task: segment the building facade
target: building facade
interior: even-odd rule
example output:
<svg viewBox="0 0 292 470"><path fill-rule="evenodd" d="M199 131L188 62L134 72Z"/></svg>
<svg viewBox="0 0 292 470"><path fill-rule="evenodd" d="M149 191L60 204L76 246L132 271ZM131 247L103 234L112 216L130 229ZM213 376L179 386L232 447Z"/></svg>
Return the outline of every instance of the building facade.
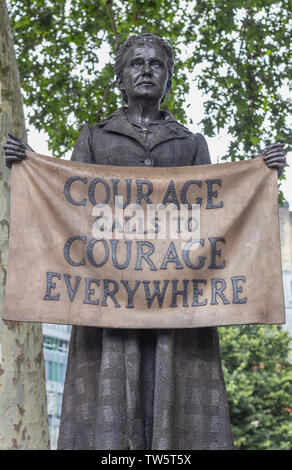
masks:
<svg viewBox="0 0 292 470"><path fill-rule="evenodd" d="M43 335L44 357L46 380L47 404L51 449L53 450L57 448L57 444L60 422L63 391L66 372L68 349L71 331L71 326L67 325L43 324Z"/></svg>
<svg viewBox="0 0 292 470"><path fill-rule="evenodd" d="M286 321L285 326L289 331L290 336L292 337L292 274L283 272L283 279L284 291L285 301Z"/></svg>
<svg viewBox="0 0 292 470"><path fill-rule="evenodd" d="M280 226L281 246L282 265L283 273L288 273L292 274L292 211L289 210L289 205L286 201L283 206L284 207L279 207L279 222Z"/></svg>
<svg viewBox="0 0 292 470"><path fill-rule="evenodd" d="M283 278L283 282L285 299L286 321L285 327L289 330L290 335L292 338L292 211L289 210L289 205L286 201L283 206L284 207L279 207L279 223L280 227L281 247L282 266Z"/></svg>

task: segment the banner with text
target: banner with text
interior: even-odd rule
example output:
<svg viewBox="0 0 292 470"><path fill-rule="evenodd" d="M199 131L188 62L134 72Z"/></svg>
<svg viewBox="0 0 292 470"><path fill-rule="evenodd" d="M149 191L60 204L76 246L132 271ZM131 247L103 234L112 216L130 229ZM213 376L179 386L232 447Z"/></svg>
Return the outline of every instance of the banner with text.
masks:
<svg viewBox="0 0 292 470"><path fill-rule="evenodd" d="M27 158L20 164L12 166L11 220L8 271L3 318L7 320L70 324L119 328L183 328L258 323L285 323L280 248L277 191L277 172L267 168L262 158L247 161L188 167L117 167L65 161L27 152Z"/></svg>

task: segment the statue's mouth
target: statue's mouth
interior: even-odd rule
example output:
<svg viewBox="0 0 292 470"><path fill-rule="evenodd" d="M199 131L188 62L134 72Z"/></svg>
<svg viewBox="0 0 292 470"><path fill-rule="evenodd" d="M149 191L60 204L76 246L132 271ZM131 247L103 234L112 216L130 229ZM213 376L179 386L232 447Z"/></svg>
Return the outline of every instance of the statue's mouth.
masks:
<svg viewBox="0 0 292 470"><path fill-rule="evenodd" d="M138 84L139 85L150 85L154 86L156 85L152 82L144 81Z"/></svg>

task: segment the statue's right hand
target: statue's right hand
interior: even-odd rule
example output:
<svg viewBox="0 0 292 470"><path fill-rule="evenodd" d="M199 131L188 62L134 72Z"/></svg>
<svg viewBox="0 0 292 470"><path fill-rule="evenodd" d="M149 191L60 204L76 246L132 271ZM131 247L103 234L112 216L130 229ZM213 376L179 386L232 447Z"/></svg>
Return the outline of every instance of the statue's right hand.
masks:
<svg viewBox="0 0 292 470"><path fill-rule="evenodd" d="M10 169L13 163L22 161L26 157L25 150L34 151L28 144L18 137L11 133L8 133L8 138L6 142L3 146L5 156L6 166Z"/></svg>

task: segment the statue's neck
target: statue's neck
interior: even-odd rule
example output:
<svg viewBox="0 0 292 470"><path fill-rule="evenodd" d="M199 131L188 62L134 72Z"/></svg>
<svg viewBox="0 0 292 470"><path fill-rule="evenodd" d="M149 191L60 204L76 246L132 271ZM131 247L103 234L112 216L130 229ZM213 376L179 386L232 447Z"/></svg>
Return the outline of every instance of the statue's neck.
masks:
<svg viewBox="0 0 292 470"><path fill-rule="evenodd" d="M160 105L159 101L145 100L135 100L129 101L127 110L126 111L127 119L131 122L139 124L143 126L146 126L153 122L158 120L160 116Z"/></svg>

